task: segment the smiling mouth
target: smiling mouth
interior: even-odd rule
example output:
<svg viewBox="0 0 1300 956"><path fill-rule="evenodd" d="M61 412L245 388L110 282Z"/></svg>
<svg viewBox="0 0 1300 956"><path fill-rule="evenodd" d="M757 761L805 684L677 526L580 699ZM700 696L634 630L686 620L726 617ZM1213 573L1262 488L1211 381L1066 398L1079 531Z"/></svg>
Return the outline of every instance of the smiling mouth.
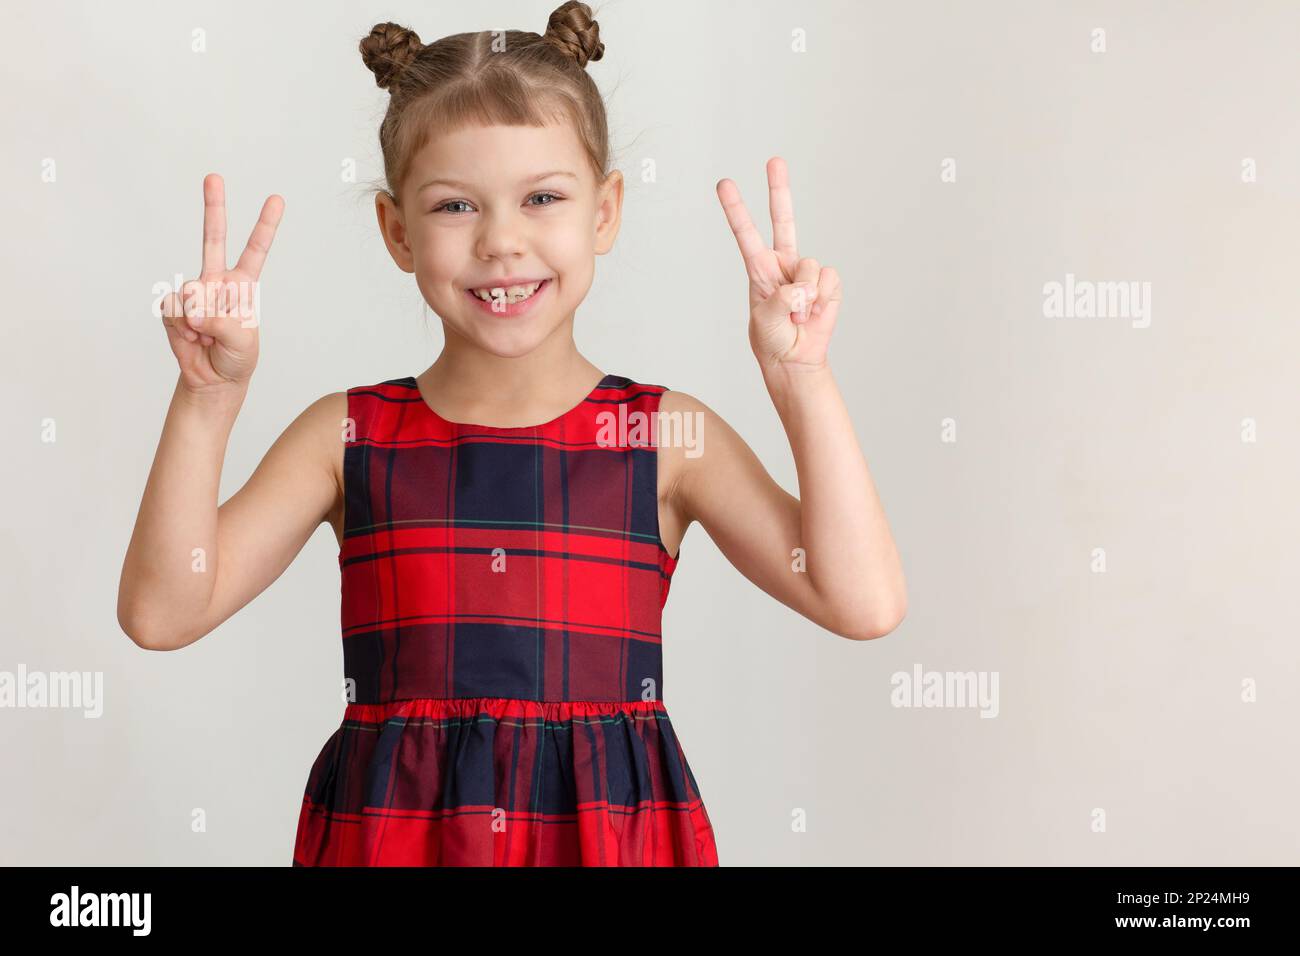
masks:
<svg viewBox="0 0 1300 956"><path fill-rule="evenodd" d="M539 292L551 280L543 279L535 282L517 285L503 286L492 286L465 290L468 294L482 301L490 303L500 302L506 305L511 305L528 300Z"/></svg>

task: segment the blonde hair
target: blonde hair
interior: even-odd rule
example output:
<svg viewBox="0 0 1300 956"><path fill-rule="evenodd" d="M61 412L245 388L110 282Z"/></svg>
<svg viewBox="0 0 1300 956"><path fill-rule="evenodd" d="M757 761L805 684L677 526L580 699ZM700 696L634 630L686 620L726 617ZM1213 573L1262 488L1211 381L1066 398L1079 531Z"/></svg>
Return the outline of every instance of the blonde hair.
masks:
<svg viewBox="0 0 1300 956"><path fill-rule="evenodd" d="M359 44L364 64L374 73L377 84L391 93L388 108L379 130L388 195L397 205L413 157L435 133L450 133L473 123L542 126L558 120L571 122L600 182L608 174L609 138L604 99L586 70L587 62L601 59L605 50L589 5L569 0L551 13L544 34L515 30L453 34L425 46L414 31L390 22L376 25Z"/></svg>

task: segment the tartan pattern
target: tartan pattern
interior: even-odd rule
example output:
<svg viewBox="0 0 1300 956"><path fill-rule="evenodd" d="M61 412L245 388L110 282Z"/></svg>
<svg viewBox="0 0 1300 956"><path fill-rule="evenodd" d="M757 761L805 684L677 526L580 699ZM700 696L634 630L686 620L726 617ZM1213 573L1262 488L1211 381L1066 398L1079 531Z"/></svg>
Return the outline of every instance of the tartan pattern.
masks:
<svg viewBox="0 0 1300 956"><path fill-rule="evenodd" d="M579 406L540 426L508 428L453 423L439 417L423 399L412 376L348 390L349 439L344 452L344 535L339 555L344 672L352 692L340 724L311 767L300 814L292 865L622 865L717 866L718 862L710 819L662 700L661 614L678 560L663 547L658 528L656 415L663 388L607 374Z"/></svg>

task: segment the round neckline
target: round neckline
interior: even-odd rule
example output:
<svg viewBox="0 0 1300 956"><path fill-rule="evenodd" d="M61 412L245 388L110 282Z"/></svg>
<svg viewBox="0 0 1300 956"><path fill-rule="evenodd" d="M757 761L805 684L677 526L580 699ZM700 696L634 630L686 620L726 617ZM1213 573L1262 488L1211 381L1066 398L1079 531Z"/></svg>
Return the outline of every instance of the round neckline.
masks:
<svg viewBox="0 0 1300 956"><path fill-rule="evenodd" d="M454 427L480 429L495 432L528 432L551 426L570 416L583 407L599 389L607 387L606 383L614 376L605 372L601 378L575 406L552 419L541 423L523 426L497 426L478 423L457 422L447 419L434 410L422 393L416 376L408 376L407 380L415 390L420 404L430 416L441 423Z"/></svg>

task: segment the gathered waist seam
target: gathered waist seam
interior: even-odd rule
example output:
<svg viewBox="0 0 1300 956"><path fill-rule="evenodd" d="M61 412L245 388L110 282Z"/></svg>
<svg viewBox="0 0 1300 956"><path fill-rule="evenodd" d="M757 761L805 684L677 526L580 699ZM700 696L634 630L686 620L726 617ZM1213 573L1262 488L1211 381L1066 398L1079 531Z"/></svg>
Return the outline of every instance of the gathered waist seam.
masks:
<svg viewBox="0 0 1300 956"><path fill-rule="evenodd" d="M444 698L425 697L409 698L377 703L347 703L343 720L381 721L405 717L438 716L477 716L485 714L495 717L542 717L555 720L610 714L666 713L665 705L660 699L603 701L583 700L561 701L543 701L521 698L479 696Z"/></svg>

